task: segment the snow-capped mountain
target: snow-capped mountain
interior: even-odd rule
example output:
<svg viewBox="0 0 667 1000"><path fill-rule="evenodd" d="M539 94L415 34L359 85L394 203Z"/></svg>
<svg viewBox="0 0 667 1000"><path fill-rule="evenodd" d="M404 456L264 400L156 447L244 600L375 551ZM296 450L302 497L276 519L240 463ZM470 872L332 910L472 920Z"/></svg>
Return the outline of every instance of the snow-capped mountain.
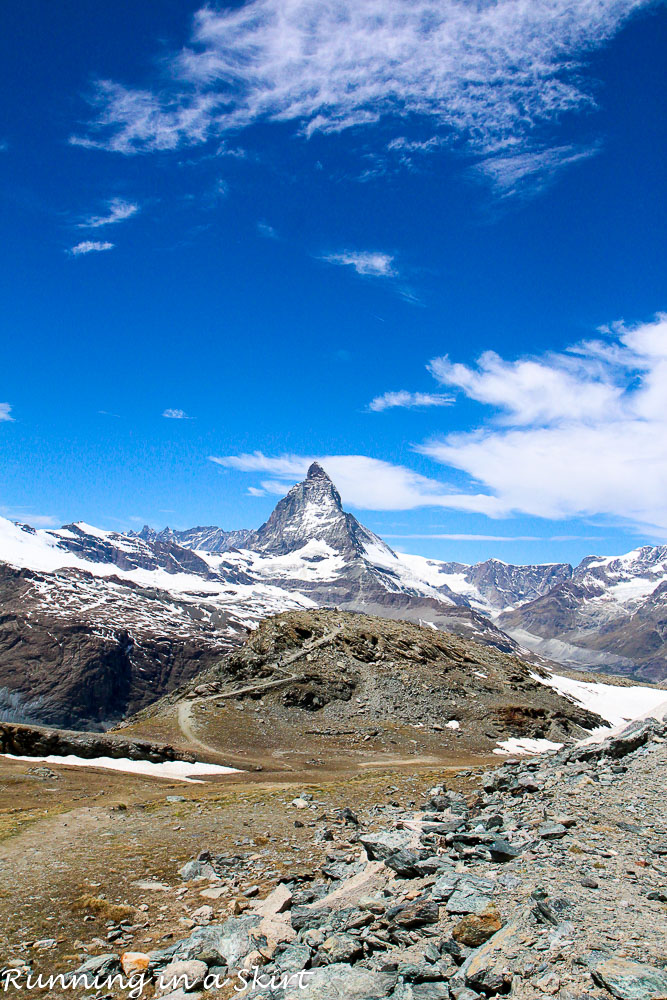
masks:
<svg viewBox="0 0 667 1000"><path fill-rule="evenodd" d="M158 532L148 526L144 526L140 533L129 532L131 537L138 537L150 542L160 541L173 543L196 551L200 550L208 552L225 552L232 548L243 545L252 531L244 529L227 531L215 526L200 526L182 531L175 530L167 527Z"/></svg>
<svg viewBox="0 0 667 1000"><path fill-rule="evenodd" d="M653 547L644 546L618 557L587 557L572 571L571 576L538 598L499 615L496 621L526 647L569 666L608 670L654 680L667 679L667 545Z"/></svg>
<svg viewBox="0 0 667 1000"><path fill-rule="evenodd" d="M667 546L641 549L618 558L589 557L574 569L566 563L516 567L493 559L471 566L398 553L343 509L340 496L324 470L315 462L305 480L292 488L260 529L230 532L214 527L129 533L105 531L79 521L59 529L37 529L0 519L0 716L66 725L100 726L146 704L208 666L266 616L284 610L328 605L442 628L513 653L527 650L569 665L607 669L657 679L667 676Z"/></svg>

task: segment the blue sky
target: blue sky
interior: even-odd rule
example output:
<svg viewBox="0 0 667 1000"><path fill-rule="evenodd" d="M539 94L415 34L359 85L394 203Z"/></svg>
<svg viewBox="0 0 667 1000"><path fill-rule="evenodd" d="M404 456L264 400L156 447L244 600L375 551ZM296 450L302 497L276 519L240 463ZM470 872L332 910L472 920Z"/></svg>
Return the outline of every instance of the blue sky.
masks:
<svg viewBox="0 0 667 1000"><path fill-rule="evenodd" d="M576 560L588 552L618 552L667 537L667 300L665 285L665 5L637 0L500 0L476 3L447 0L256 0L208 8L172 0L108 5L4 0L0 66L5 97L0 123L2 339L0 349L0 505L4 515L42 525L81 519L109 528L218 523L227 528L258 525L315 456L324 462L351 510L398 548L465 562L494 555L509 561Z"/></svg>

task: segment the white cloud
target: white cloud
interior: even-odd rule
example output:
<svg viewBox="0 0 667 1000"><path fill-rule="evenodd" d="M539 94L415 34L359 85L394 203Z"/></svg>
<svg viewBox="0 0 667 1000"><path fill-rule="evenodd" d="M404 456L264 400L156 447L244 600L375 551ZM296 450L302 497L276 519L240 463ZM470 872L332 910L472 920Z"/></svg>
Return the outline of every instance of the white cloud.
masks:
<svg viewBox="0 0 667 1000"><path fill-rule="evenodd" d="M304 478L310 464L317 460L330 476L339 490L344 503L357 508L376 510L405 510L428 505L458 506L456 498L447 494L446 486L405 467L362 455L297 456L293 455L269 457L260 452L249 454L218 457L210 456L210 460L222 466L246 472L265 472L275 478L261 481L261 486L266 492L280 495L286 492L289 485ZM482 498L481 508L486 507L486 498Z"/></svg>
<svg viewBox="0 0 667 1000"><path fill-rule="evenodd" d="M444 466L470 476L471 488L467 493L402 466L361 455L267 457L260 452L210 459L236 470L269 474L272 478L260 483L267 492L284 493L287 485L303 477L313 459L321 463L338 487L345 502L356 508L378 510L405 510L428 505L484 514L497 519L521 513L546 519L586 518L590 520L621 522L667 539L667 313L650 322L634 326L618 324L603 332L603 339L576 344L566 352L515 361L487 352L474 366L458 364L442 358L431 362L431 369L443 384L457 387L470 398L493 408L495 418L492 423L425 443L416 449Z"/></svg>
<svg viewBox="0 0 667 1000"><path fill-rule="evenodd" d="M652 0L509 0L470 3L457 0L339 0L334 5L307 0L251 0L245 4L220 10L207 6L197 12L189 46L171 57L162 87L155 91L133 89L108 80L98 82L93 100L98 113L89 135L71 141L127 154L202 143L210 137L260 121L293 122L303 134L329 133L390 120L399 127L402 120L428 122L435 134L417 144L430 149L443 142L467 148L484 159L484 168L504 190L524 173L544 172L584 155L569 147L533 147L531 138L566 114L593 108L592 87L586 88L580 68L588 55L612 37L632 13L651 6ZM403 157L419 150L405 147L395 149Z"/></svg>
<svg viewBox="0 0 667 1000"><path fill-rule="evenodd" d="M444 465L463 471L483 487L496 516L517 512L548 518L589 517L614 519L667 535L667 315L659 315L654 321L633 327L618 325L606 332L606 340L578 344L565 353L508 362L493 354L482 355L476 366L453 364L447 359L438 359L429 366L443 384L458 387L468 396L501 411L501 423L443 437L417 449ZM470 501L469 509L478 510L478 496Z"/></svg>
<svg viewBox="0 0 667 1000"><path fill-rule="evenodd" d="M369 411L380 412L387 409L399 407L405 408L437 407L452 404L452 396L419 392L410 392L402 390L387 392L380 396L374 398L368 405Z"/></svg>
<svg viewBox="0 0 667 1000"><path fill-rule="evenodd" d="M71 255L75 256L87 254L93 252L97 252L106 251L114 248L114 244L110 242L93 241L87 240L89 241L83 241L74 246L68 251Z"/></svg>
<svg viewBox="0 0 667 1000"><path fill-rule="evenodd" d="M266 495L266 491L264 489L250 486L247 491L248 495L255 497L260 497Z"/></svg>
<svg viewBox="0 0 667 1000"><path fill-rule="evenodd" d="M96 228L120 222L130 218L139 212L139 207L137 204L116 198L110 200L107 204L108 212L104 215L91 216L79 223L79 228Z"/></svg>
<svg viewBox="0 0 667 1000"><path fill-rule="evenodd" d="M0 422L5 421L13 421L14 419L11 415L12 406L8 403L0 403Z"/></svg>
<svg viewBox="0 0 667 1000"><path fill-rule="evenodd" d="M185 411L181 409L173 408L168 408L163 411L162 415L164 418L182 420L187 420L191 419Z"/></svg>
<svg viewBox="0 0 667 1000"><path fill-rule="evenodd" d="M397 272L393 266L394 258L391 254L380 252L371 252L365 251L361 252L346 251L324 255L320 259L328 263L345 266L351 266L360 276L389 277L397 277Z"/></svg>

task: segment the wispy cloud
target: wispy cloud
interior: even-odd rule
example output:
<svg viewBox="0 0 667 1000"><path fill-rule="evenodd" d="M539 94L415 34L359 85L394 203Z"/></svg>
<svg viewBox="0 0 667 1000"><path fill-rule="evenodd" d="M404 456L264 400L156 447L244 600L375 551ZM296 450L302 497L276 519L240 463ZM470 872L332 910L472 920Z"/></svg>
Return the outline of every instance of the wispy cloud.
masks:
<svg viewBox="0 0 667 1000"><path fill-rule="evenodd" d="M263 488L259 488L250 486L247 490L248 495L255 497L261 497L266 496L266 492Z"/></svg>
<svg viewBox="0 0 667 1000"><path fill-rule="evenodd" d="M202 7L195 16L190 44L167 60L163 82L154 89L134 89L109 80L98 81L92 101L97 114L87 134L71 141L128 154L192 145L260 121L291 122L304 135L370 126L382 120L396 126L395 154L405 157L446 144L464 148L483 159L483 168L502 189L508 190L508 180L563 165L579 155L576 150L563 154L563 143L533 145L533 138L568 114L589 110L596 103L581 71L588 54L605 44L634 12L650 7L653 0L529 0L496 0L492 3L468 3L450 0L340 0L335 4L314 4L309 0L254 0L231 8ZM432 135L410 148L401 123L417 121L430 124Z"/></svg>
<svg viewBox="0 0 667 1000"><path fill-rule="evenodd" d="M184 410L176 408L168 408L163 411L162 416L167 419L186 420L192 419Z"/></svg>
<svg viewBox="0 0 667 1000"><path fill-rule="evenodd" d="M115 245L110 242L93 241L87 240L79 243L72 247L68 252L70 255L75 256L84 255L93 252L100 252L112 249Z"/></svg>
<svg viewBox="0 0 667 1000"><path fill-rule="evenodd" d="M530 191L534 193L548 184L563 167L588 159L599 152L600 146L597 142L580 148L571 145L559 146L549 149L535 149L503 155L492 155L481 160L475 167L478 174L490 180L497 192L504 197L512 196L521 190L525 190L525 179L532 179Z"/></svg>
<svg viewBox="0 0 667 1000"><path fill-rule="evenodd" d="M380 396L374 398L368 405L368 409L375 412L380 412L390 408L411 408L434 407L449 405L453 402L453 397L441 394L435 394L419 392L410 392L401 390L387 392Z"/></svg>
<svg viewBox="0 0 667 1000"><path fill-rule="evenodd" d="M259 221L257 224L257 230L260 235L267 239L278 240L279 238L278 234L274 227L263 221Z"/></svg>
<svg viewBox="0 0 667 1000"><path fill-rule="evenodd" d="M8 421L10 422L14 420L11 414L12 406L8 403L0 403L0 421Z"/></svg>
<svg viewBox="0 0 667 1000"><path fill-rule="evenodd" d="M97 228L127 220L138 213L140 209L138 204L121 199L117 198L110 200L107 204L107 212L103 215L94 215L87 218L78 224L78 228Z"/></svg>
<svg viewBox="0 0 667 1000"><path fill-rule="evenodd" d="M47 528L60 525L62 521L54 515L37 514L32 512L32 508L23 506L0 506L0 514L7 519L21 523L26 523L33 527L42 528Z"/></svg>
<svg viewBox="0 0 667 1000"><path fill-rule="evenodd" d="M510 542L526 541L543 542L569 542L577 540L600 541L600 536L564 535L541 536L529 535L503 535L460 533L426 533L404 534L392 534L383 532L383 538L410 540L437 540Z"/></svg>
<svg viewBox="0 0 667 1000"><path fill-rule="evenodd" d="M359 252L349 251L339 252L322 255L319 259L332 264L352 267L360 276L387 277L396 277L398 273L394 266L394 257L388 253L363 251Z"/></svg>

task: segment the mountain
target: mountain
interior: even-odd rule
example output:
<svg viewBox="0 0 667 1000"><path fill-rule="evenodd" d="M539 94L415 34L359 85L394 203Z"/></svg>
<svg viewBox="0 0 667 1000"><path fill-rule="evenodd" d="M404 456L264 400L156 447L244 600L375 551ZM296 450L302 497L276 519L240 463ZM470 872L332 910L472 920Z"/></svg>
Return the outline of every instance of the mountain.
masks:
<svg viewBox="0 0 667 1000"><path fill-rule="evenodd" d="M228 551L232 548L242 546L252 531L244 529L227 531L215 526L200 526L180 531L166 527L159 532L145 525L139 533L130 532L128 536L140 538L151 543L162 541L168 542L197 551L199 550L216 553Z"/></svg>
<svg viewBox="0 0 667 1000"><path fill-rule="evenodd" d="M80 521L57 529L37 529L0 519L0 719L102 728L151 702L216 662L264 618L285 610L331 606L444 630L538 662L541 656L575 667L583 666L654 679L667 677L665 598L667 593L667 547L646 547L619 558L589 557L574 569L566 563L517 567L493 559L471 566L397 553L343 508L339 493L322 467L313 462L304 481L291 489L260 529L229 532L209 525L184 531L143 529L139 534L105 531Z"/></svg>
<svg viewBox="0 0 667 1000"><path fill-rule="evenodd" d="M616 672L650 680L663 680L667 675L667 545L653 547L645 546L619 557L587 557L572 571L572 576L541 596L499 616L495 621L525 646L568 666L592 669L610 669Z"/></svg>

